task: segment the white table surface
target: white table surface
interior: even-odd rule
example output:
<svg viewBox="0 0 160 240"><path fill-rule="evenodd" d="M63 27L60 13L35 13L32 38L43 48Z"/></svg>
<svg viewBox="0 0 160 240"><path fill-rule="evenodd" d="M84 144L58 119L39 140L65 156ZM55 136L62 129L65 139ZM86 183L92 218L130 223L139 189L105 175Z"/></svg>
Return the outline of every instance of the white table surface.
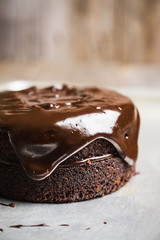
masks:
<svg viewBox="0 0 160 240"><path fill-rule="evenodd" d="M120 89L121 92L131 97L136 104L140 112L141 118L141 126L139 142L139 157L137 163L137 171L141 173L134 177L122 188L118 191L104 197L83 202L64 204L36 204L20 202L15 202L15 208L0 206L0 226L3 230L0 234L0 240L35 240L39 239L54 240L69 240L73 239L94 240L101 240L105 239L110 240L120 239L125 240L160 240L160 97L159 90L133 89ZM27 227L19 229L9 228L12 225L23 224L25 225L40 224L45 223L49 225L48 227L35 227L33 228ZM0 202L9 203L13 201L0 198ZM69 224L69 226L59 226L62 224ZM85 229L90 228L89 231Z"/></svg>

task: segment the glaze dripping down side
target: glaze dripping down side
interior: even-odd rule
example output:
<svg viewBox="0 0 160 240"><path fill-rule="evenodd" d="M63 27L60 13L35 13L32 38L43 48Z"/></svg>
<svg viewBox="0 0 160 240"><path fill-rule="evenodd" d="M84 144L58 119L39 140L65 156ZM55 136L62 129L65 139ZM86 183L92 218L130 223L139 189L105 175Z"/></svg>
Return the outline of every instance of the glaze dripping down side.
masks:
<svg viewBox="0 0 160 240"><path fill-rule="evenodd" d="M130 99L114 91L108 90L103 90L96 88L77 88L64 85L59 85L42 89L38 89L34 87L20 91L15 92L9 91L0 93L0 130L8 133L10 141L19 160L27 175L31 178L37 180L42 180L51 174L58 166L64 162L71 156L90 143L101 138L105 139L112 143L124 160L131 165L136 161L138 150L137 143L139 127L139 115L136 108Z"/></svg>

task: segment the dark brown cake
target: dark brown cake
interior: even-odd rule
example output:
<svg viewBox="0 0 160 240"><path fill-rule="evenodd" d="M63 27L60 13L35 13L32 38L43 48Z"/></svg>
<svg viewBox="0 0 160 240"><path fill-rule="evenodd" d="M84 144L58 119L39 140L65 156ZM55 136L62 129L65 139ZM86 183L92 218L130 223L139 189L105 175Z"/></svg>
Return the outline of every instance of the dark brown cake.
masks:
<svg viewBox="0 0 160 240"><path fill-rule="evenodd" d="M127 98L113 91L105 90L105 91L95 88L78 89L62 85L63 86L43 89L32 88L17 92L4 92L0 94L0 196L13 199L34 202L69 202L85 200L106 195L122 187L131 177L135 172L135 163L137 156L137 142L139 126L139 114L131 101Z"/></svg>

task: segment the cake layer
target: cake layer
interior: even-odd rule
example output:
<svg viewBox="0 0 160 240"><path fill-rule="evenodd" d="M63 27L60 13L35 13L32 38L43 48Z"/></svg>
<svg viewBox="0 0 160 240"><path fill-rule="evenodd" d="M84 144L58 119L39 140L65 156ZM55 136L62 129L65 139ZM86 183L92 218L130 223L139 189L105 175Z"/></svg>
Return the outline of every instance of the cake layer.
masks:
<svg viewBox="0 0 160 240"><path fill-rule="evenodd" d="M82 165L62 168L58 167L52 174L45 179L41 181L35 181L27 177L20 165L18 166L20 167L14 166L9 167L4 164L0 164L0 196L2 197L31 202L47 202L51 203L70 202L86 200L106 195L113 192L117 190L128 182L131 176L135 174L135 165L130 166L122 159L118 157L113 159L112 157L102 161L91 161L91 163L85 163Z"/></svg>

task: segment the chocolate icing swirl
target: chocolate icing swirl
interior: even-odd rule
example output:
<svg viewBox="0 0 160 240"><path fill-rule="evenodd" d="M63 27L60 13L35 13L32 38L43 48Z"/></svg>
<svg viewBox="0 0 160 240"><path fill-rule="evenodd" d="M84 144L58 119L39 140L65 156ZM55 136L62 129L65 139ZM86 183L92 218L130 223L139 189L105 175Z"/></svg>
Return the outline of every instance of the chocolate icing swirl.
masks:
<svg viewBox="0 0 160 240"><path fill-rule="evenodd" d="M114 91L108 90L102 90L94 87L86 88L77 88L64 85L57 85L39 90L35 87L16 92L8 91L0 93L0 129L8 132L10 141L21 164L29 177L36 180L42 180L52 173L57 167L72 155L96 139L101 138L105 138L113 144L121 156L127 163L131 165L136 161L138 149L137 142L139 127L139 115L136 108L130 99Z"/></svg>

